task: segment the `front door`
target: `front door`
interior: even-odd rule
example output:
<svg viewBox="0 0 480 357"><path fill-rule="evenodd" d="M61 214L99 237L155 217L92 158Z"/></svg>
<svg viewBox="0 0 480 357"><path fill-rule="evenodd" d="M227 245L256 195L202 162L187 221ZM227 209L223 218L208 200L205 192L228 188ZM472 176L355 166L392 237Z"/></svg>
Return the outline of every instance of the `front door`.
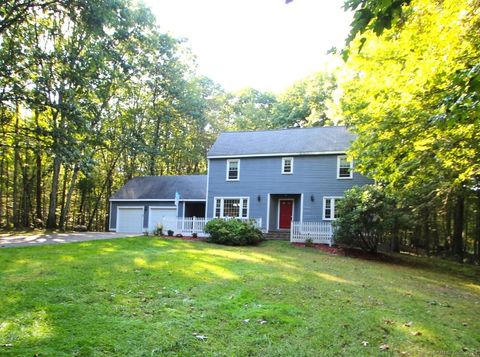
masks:
<svg viewBox="0 0 480 357"><path fill-rule="evenodd" d="M285 200L281 199L280 201L279 199L279 229L290 229L291 225L293 209L293 200Z"/></svg>

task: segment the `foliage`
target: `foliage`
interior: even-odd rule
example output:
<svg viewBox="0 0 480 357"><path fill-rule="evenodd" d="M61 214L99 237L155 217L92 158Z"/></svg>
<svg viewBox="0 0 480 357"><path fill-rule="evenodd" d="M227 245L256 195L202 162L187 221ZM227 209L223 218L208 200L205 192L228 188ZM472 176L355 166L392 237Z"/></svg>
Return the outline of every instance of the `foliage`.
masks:
<svg viewBox="0 0 480 357"><path fill-rule="evenodd" d="M205 226L205 232L209 234L207 241L213 243L236 246L255 245L264 240L262 232L254 226L253 222L231 219L226 220L218 218L209 221Z"/></svg>
<svg viewBox="0 0 480 357"><path fill-rule="evenodd" d="M479 87L480 50L478 1L452 1L415 0L407 7L403 6L402 23L383 30L381 37L371 29L363 33L366 43L358 36L350 45L351 49L362 49L350 53L340 85L343 92L342 103L344 120L358 135L349 153L355 158L357 170L385 185L390 195L394 196L402 207L412 212L411 229L405 233L411 244L427 249L445 249L460 257L467 251L478 255L479 234L474 235L473 230L463 232L466 227L480 226L480 219L474 219L475 205L475 191L480 175L480 106ZM466 244L462 243L463 236L467 237Z"/></svg>
<svg viewBox="0 0 480 357"><path fill-rule="evenodd" d="M380 244L384 243L387 239L393 227L393 217L394 205L388 198L382 188L376 185L366 185L361 187L356 186L346 191L343 199L338 202L336 208L338 217L334 222L334 239L337 244L353 247L359 247L366 251L375 252Z"/></svg>
<svg viewBox="0 0 480 357"><path fill-rule="evenodd" d="M437 355L439 351L462 355L464 348L473 351L478 350L479 313L478 267L461 265L433 258L406 257L398 256L399 262L381 263L324 254L316 250L294 247L286 242L270 241L258 247L231 247L176 240L134 237L128 238L46 246L0 249L2 303L0 340L11 347L2 346L2 354L17 356L42 356L107 355L136 356L152 355L305 356L323 355L346 356L378 355L380 344L389 344L392 351L415 356ZM200 341L195 335L207 336L207 341ZM361 341L369 341L365 348ZM423 335L413 336L419 330ZM403 325L411 321L410 328Z"/></svg>
<svg viewBox="0 0 480 357"><path fill-rule="evenodd" d="M173 237L174 231L172 230L168 230L167 233L167 235L171 237L172 235Z"/></svg>

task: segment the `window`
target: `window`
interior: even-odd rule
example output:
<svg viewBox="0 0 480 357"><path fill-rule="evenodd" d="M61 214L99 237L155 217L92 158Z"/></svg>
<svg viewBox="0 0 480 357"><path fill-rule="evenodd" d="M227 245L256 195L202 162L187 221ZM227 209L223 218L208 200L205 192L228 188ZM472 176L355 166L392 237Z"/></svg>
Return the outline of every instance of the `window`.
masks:
<svg viewBox="0 0 480 357"><path fill-rule="evenodd" d="M293 158L282 158L282 174L292 174L293 172Z"/></svg>
<svg viewBox="0 0 480 357"><path fill-rule="evenodd" d="M323 200L323 220L332 220L336 218L338 218L338 216L336 212L335 207L338 202L338 201L342 199L342 197L324 197Z"/></svg>
<svg viewBox="0 0 480 357"><path fill-rule="evenodd" d="M226 180L229 181L237 181L239 180L240 170L240 160L236 159L237 160L227 160L227 165Z"/></svg>
<svg viewBox="0 0 480 357"><path fill-rule="evenodd" d="M353 172L353 161L349 161L346 156L338 156L337 159L337 179L350 179L354 176L352 176Z"/></svg>
<svg viewBox="0 0 480 357"><path fill-rule="evenodd" d="M215 198L215 217L226 218L226 217L243 218L248 218L248 198Z"/></svg>

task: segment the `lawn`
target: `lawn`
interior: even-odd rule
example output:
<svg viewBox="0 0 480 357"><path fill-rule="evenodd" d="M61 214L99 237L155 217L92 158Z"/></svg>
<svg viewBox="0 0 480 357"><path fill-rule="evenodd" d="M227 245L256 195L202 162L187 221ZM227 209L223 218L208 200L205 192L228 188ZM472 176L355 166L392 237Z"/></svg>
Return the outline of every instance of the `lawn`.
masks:
<svg viewBox="0 0 480 357"><path fill-rule="evenodd" d="M288 356L405 354L418 356L480 353L480 282L478 268L420 258L397 258L395 264L329 255L318 250L290 246L287 242L267 242L257 247L225 247L199 242L139 237L61 245L0 249L0 355L13 356L163 356L167 355ZM381 345L388 345L388 350L381 352Z"/></svg>

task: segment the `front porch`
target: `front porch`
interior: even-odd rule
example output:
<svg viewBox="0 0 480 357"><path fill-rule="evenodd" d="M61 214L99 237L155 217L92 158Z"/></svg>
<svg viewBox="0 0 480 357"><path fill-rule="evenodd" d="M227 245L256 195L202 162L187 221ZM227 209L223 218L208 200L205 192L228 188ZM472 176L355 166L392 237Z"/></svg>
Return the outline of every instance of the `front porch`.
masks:
<svg viewBox="0 0 480 357"><path fill-rule="evenodd" d="M266 228L268 233L280 235L283 231L288 234L290 231L292 221L302 221L303 194L297 193L284 194L269 194L268 207L268 214Z"/></svg>

